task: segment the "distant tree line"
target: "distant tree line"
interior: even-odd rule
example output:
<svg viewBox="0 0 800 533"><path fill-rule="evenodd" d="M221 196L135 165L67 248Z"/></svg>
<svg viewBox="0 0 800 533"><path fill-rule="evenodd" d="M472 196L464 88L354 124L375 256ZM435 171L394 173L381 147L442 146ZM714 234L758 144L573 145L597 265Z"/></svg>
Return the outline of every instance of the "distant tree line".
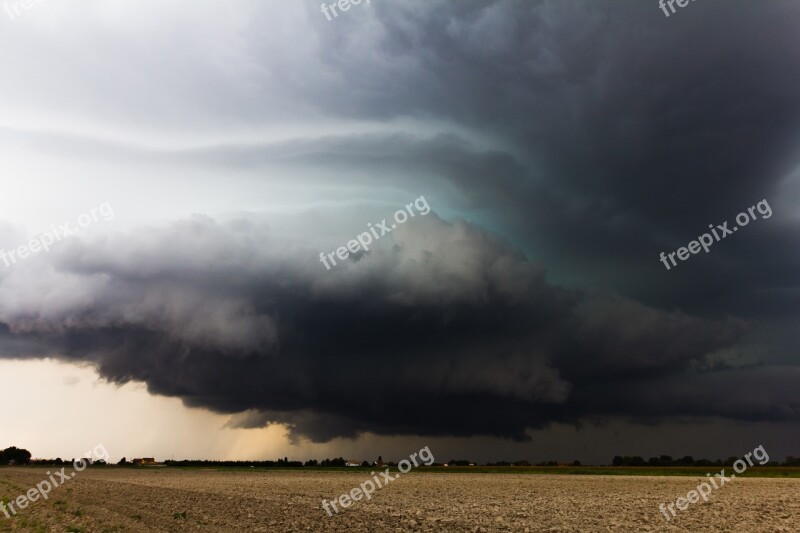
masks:
<svg viewBox="0 0 800 533"><path fill-rule="evenodd" d="M304 466L302 461L291 461L286 458L285 459L258 461L228 461L206 460L168 460L163 463L169 466L198 467L292 467L300 467Z"/></svg>
<svg viewBox="0 0 800 533"><path fill-rule="evenodd" d="M36 466L53 466L68 465L72 464L77 460L84 458L76 458L65 460L60 459L62 458L56 458L54 459L32 459L29 464ZM90 467L91 466L102 466L107 465L106 461L101 459L92 460L88 463Z"/></svg>
<svg viewBox="0 0 800 533"><path fill-rule="evenodd" d="M64 460L60 458L50 459L31 459L32 455L28 450L22 449L13 446L0 451L0 465L24 465L47 466L57 466L70 464L74 463L76 459ZM106 461L100 459L89 461L89 465L105 465Z"/></svg>
<svg viewBox="0 0 800 533"><path fill-rule="evenodd" d="M282 459L259 461L172 460L164 461L167 466L201 467L278 467L282 468L317 467L345 467L348 462L341 457L319 461L315 459L304 461L291 461L286 456ZM675 459L667 454L656 457L651 457L647 460L640 456L613 456L612 466L629 467L715 467L732 466L740 457L730 457L724 460L694 459L691 455ZM31 459L31 453L27 450L13 446L0 451L0 465L69 465L73 460L64 461L60 458L52 459ZM528 467L533 466L527 459L511 462L505 461L489 462L482 465L489 467ZM770 461L765 466L777 466L800 467L800 457L788 456L784 462ZM576 460L568 463L552 461L536 462L535 466L581 466L581 462ZM398 466L393 462L384 463L380 456L377 462L362 461L359 466L370 468L382 466ZM445 465L462 467L476 465L479 463L464 459L451 459ZM121 466L132 465L123 457L117 464ZM105 465L105 461L99 460L92 463L96 465ZM432 466L443 466L440 462Z"/></svg>
<svg viewBox="0 0 800 533"><path fill-rule="evenodd" d="M615 456L612 461L612 466L655 467L680 467L697 466L702 467L731 466L741 457L730 457L724 460L718 459L714 461L706 459L695 459L691 456L686 456L676 459L667 455L662 455L658 457L652 457L647 460L639 456ZM785 462L781 463L777 461L770 461L764 466L800 466L800 458L788 456Z"/></svg>
<svg viewBox="0 0 800 533"><path fill-rule="evenodd" d="M521 460L513 462L503 461L485 463L487 467L496 467L494 466L503 467L511 466L524 467L528 467L532 466L530 462L526 460Z"/></svg>
<svg viewBox="0 0 800 533"><path fill-rule="evenodd" d="M314 459L303 462L301 461L291 461L287 458L279 459L275 461L271 460L259 461L226 461L204 460L168 460L164 462L168 466L208 466L213 467L217 466L234 467L322 467L345 467L348 463L343 457L331 459L323 459L321 462ZM370 467L376 464L363 461L360 465L366 467Z"/></svg>
<svg viewBox="0 0 800 533"><path fill-rule="evenodd" d="M282 467L347 467L347 461L341 457L331 459L327 458L320 461L313 459L304 462L300 461L290 461L287 457L274 461L270 460L260 461L226 461L204 460L167 460L164 464L168 466L203 467L203 466L212 467ZM380 457L378 462L361 461L360 466L369 468L378 466L379 463L383 465L382 459ZM384 466L396 466L395 462L388 462ZM119 465L129 464L120 462Z"/></svg>
<svg viewBox="0 0 800 533"><path fill-rule="evenodd" d="M186 460L168 460L163 463L168 466L183 467L227 467L256 468L347 467L347 461L341 457L331 459L327 458L320 461L313 459L305 461L291 461L286 458L274 460L254 461ZM675 459L667 455L646 459L639 456L615 456L612 461L612 466L625 467L716 467L732 466L739 457L730 457L724 460L694 459L691 455ZM574 467L587 466L576 460L569 462L561 462L553 460L532 463L526 460L479 463L465 459L452 459L446 463L433 463L433 466L465 467L472 466L499 467ZM30 452L12 447L0 452L0 465L7 465L12 461L18 465L28 464L35 465L70 465L74 460L50 459L30 459ZM800 467L800 457L788 456L785 462L771 461L764 466L777 466ZM379 466L398 466L395 462L376 462L362 461L359 466L367 468L375 468ZM123 458L116 464L120 466L134 466L127 459ZM93 461L93 465L105 465L104 460Z"/></svg>

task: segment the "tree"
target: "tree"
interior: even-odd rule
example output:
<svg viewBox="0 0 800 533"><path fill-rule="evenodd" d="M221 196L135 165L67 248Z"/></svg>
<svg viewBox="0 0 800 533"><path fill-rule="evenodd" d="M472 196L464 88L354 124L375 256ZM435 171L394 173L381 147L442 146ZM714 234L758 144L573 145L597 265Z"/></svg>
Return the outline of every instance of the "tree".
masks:
<svg viewBox="0 0 800 533"><path fill-rule="evenodd" d="M29 463L31 458L31 454L28 450L22 449L13 446L4 450L0 451L0 465L16 464L17 465L24 465Z"/></svg>
<svg viewBox="0 0 800 533"><path fill-rule="evenodd" d="M117 464L121 466L124 466L128 464L128 462L126 458L124 456Z"/></svg>
<svg viewBox="0 0 800 533"><path fill-rule="evenodd" d="M612 461L612 466L645 466L647 464L643 458L639 456L615 456Z"/></svg>

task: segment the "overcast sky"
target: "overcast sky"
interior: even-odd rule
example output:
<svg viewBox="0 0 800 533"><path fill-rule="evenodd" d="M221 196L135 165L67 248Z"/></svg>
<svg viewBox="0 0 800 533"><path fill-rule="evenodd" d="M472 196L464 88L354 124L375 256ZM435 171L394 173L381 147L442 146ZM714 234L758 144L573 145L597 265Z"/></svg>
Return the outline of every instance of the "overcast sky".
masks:
<svg viewBox="0 0 800 533"><path fill-rule="evenodd" d="M371 0L328 20L316 1L44 1L0 13L0 248L8 252L68 223L73 229L95 209L93 221L44 250L0 264L0 401L5 407L0 446L22 445L38 456L75 455L101 442L114 458L138 455L240 459L403 456L427 444L441 462L450 458L609 461L614 454L730 457L763 444L773 458L799 454L800 376L796 347L800 341L800 233L800 4L789 0L692 2L667 18L656 1L517 1ZM431 207L328 271L318 259L419 198ZM749 223L667 270L659 255L676 251L752 207Z"/></svg>

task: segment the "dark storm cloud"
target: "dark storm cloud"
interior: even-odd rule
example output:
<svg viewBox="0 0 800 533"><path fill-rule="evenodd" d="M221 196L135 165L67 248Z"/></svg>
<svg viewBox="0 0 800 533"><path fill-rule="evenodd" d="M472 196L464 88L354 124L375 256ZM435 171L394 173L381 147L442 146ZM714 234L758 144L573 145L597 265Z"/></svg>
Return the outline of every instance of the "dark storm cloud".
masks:
<svg viewBox="0 0 800 533"><path fill-rule="evenodd" d="M296 14L296 7L258 11L242 34L248 62L262 68L217 80L234 98L214 98L226 103L206 106L219 89L191 91L179 112L214 117L221 122L249 116L253 127L288 118L308 128L294 139L277 142L218 145L167 153L107 146L90 147L74 139L48 144L48 149L110 153L129 165L144 157L164 162L191 161L205 168L251 170L259 176L281 176L274 166L316 172L306 183L419 191L419 182L441 193L438 204L470 218L482 217L564 281L616 292L649 304L713 316L728 312L749 316L786 316L792 313L800 256L794 254L800 177L797 172L800 134L800 51L794 43L800 21L800 7L791 1L696 3L666 19L656 4L645 2L481 1L439 2L384 2L327 22L316 4L306 6L312 40L276 51L276 36L261 29L277 18ZM776 215L668 272L659 261L659 253L673 251L764 198L769 200ZM358 121L387 124L403 119L420 121L388 133L355 133L348 128ZM315 136L311 116L341 121L341 133ZM470 143L465 134L477 132L495 141L490 147ZM430 134L421 124L451 125L449 134ZM197 57L190 63L194 69L211 68ZM147 107L149 121L164 115ZM170 62L153 71L176 70Z"/></svg>
<svg viewBox="0 0 800 533"><path fill-rule="evenodd" d="M642 405L624 400L626 393L641 395L639 380L655 380L671 400L659 404L664 414L685 413L685 401L670 384L674 376L692 375L699 383L717 378L694 371L709 355L735 344L746 326L733 319L708 320L650 308L623 298L587 294L553 286L546 281L544 271L498 238L463 222L446 223L432 214L401 226L368 254L333 271L324 270L313 250L286 245L256 218L222 223L201 216L166 227L145 229L95 241L73 241L8 272L2 277L0 319L6 326L4 338L35 337L59 348L63 358L94 363L104 377L114 382L143 381L153 393L179 397L189 405L226 413L242 413L231 421L246 427L275 421L291 425L294 435L321 441L368 431L380 434L487 435L524 439L526 428L541 427L553 421L576 422L585 416L639 414ZM787 415L780 406L787 392L782 386L761 390L764 412ZM733 411L716 402L701 409L702 413L737 417ZM698 391L698 404L712 396ZM724 364L718 372L737 372Z"/></svg>
<svg viewBox="0 0 800 533"><path fill-rule="evenodd" d="M787 253L799 228L793 216L797 200L797 179L786 178L798 164L800 133L800 49L794 44L800 24L800 5L788 2L695 3L667 19L654 2L446 2L386 3L374 7L384 33L369 53L345 53L334 44L361 39L356 21L345 21L348 32L327 26L322 34L324 57L348 82L339 89L310 97L330 112L352 117L388 117L411 114L448 120L489 133L513 146L507 158L527 164L484 173L484 180L474 180L465 172L462 183L515 232L523 235L542 261L575 280L620 291L655 304L707 312L770 313L786 309L762 290L797 286L798 257ZM767 197L777 212L771 223L734 239L668 273L657 261L659 252L676 250L706 230L709 223L721 223ZM439 178L459 180L457 174L440 171Z"/></svg>
<svg viewBox="0 0 800 533"><path fill-rule="evenodd" d="M296 435L322 441L361 433L525 437L527 428L606 417L666 420L676 416L721 417L737 420L796 420L797 412L789 316L796 312L799 174L794 172L800 128L798 49L800 6L789 2L695 2L667 20L654 2L474 1L434 2L383 2L329 24L314 10L313 35L292 55L276 53L280 33L264 31L257 22L280 9L271 5L242 31L248 73L234 91L221 74L189 91L181 83L211 76L168 76L169 102L185 92L184 105L169 109L169 122L262 124L274 118L302 123L304 133L274 142L246 142L167 150L47 133L0 129L0 137L21 139L60 154L79 154L133 166L139 161L190 164L222 174L242 170L277 181L285 177L275 169L295 171L309 190L324 180L356 195L378 189L435 191L449 212L476 219L513 240L522 252L489 232L455 219L416 218L359 260L327 273L317 260L316 235L280 235L254 217L224 224L204 217L117 235L102 242L76 241L0 274L0 344L5 357L41 357L57 348L63 358L94 363L113 382L144 381L152 392L182 398L187 404L236 415L230 423L250 427L272 422L288 423ZM668 272L657 259L766 197L775 213ZM754 322L777 331L781 353L761 352L742 342ZM140 90L133 108L146 124L164 117L161 107L143 105ZM317 117L333 120L343 131L311 137ZM359 120L386 126L379 133L359 131ZM563 286L545 280L545 266L557 279L572 282ZM313 212L328 227L343 222ZM161 63L155 74L181 71ZM111 76L129 92L140 87Z"/></svg>

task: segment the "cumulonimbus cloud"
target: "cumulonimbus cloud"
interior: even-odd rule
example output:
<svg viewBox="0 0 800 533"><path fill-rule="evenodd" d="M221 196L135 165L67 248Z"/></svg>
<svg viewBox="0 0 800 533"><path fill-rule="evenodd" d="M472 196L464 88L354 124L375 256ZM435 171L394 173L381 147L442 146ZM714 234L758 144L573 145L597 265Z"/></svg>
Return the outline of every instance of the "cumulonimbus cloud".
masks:
<svg viewBox="0 0 800 533"><path fill-rule="evenodd" d="M2 343L5 356L20 357L19 343L40 348L26 353L30 358L55 353L63 359L93 362L102 376L114 382L144 381L153 393L179 397L187 404L225 413L241 413L233 422L247 426L273 422L289 424L294 434L319 441L366 432L385 434L490 435L523 439L527 428L599 415L626 415L625 404L599 399L635 390L637 379L658 380L663 386L709 354L736 343L745 326L735 319L710 320L651 308L631 300L565 289L548 283L543 269L500 239L463 221L445 222L432 213L400 227L368 253L329 272L319 265L317 251L280 242L259 220L245 218L224 222L200 216L162 227L147 228L91 240L75 240L4 272L0 285L0 321L3 325Z"/></svg>

